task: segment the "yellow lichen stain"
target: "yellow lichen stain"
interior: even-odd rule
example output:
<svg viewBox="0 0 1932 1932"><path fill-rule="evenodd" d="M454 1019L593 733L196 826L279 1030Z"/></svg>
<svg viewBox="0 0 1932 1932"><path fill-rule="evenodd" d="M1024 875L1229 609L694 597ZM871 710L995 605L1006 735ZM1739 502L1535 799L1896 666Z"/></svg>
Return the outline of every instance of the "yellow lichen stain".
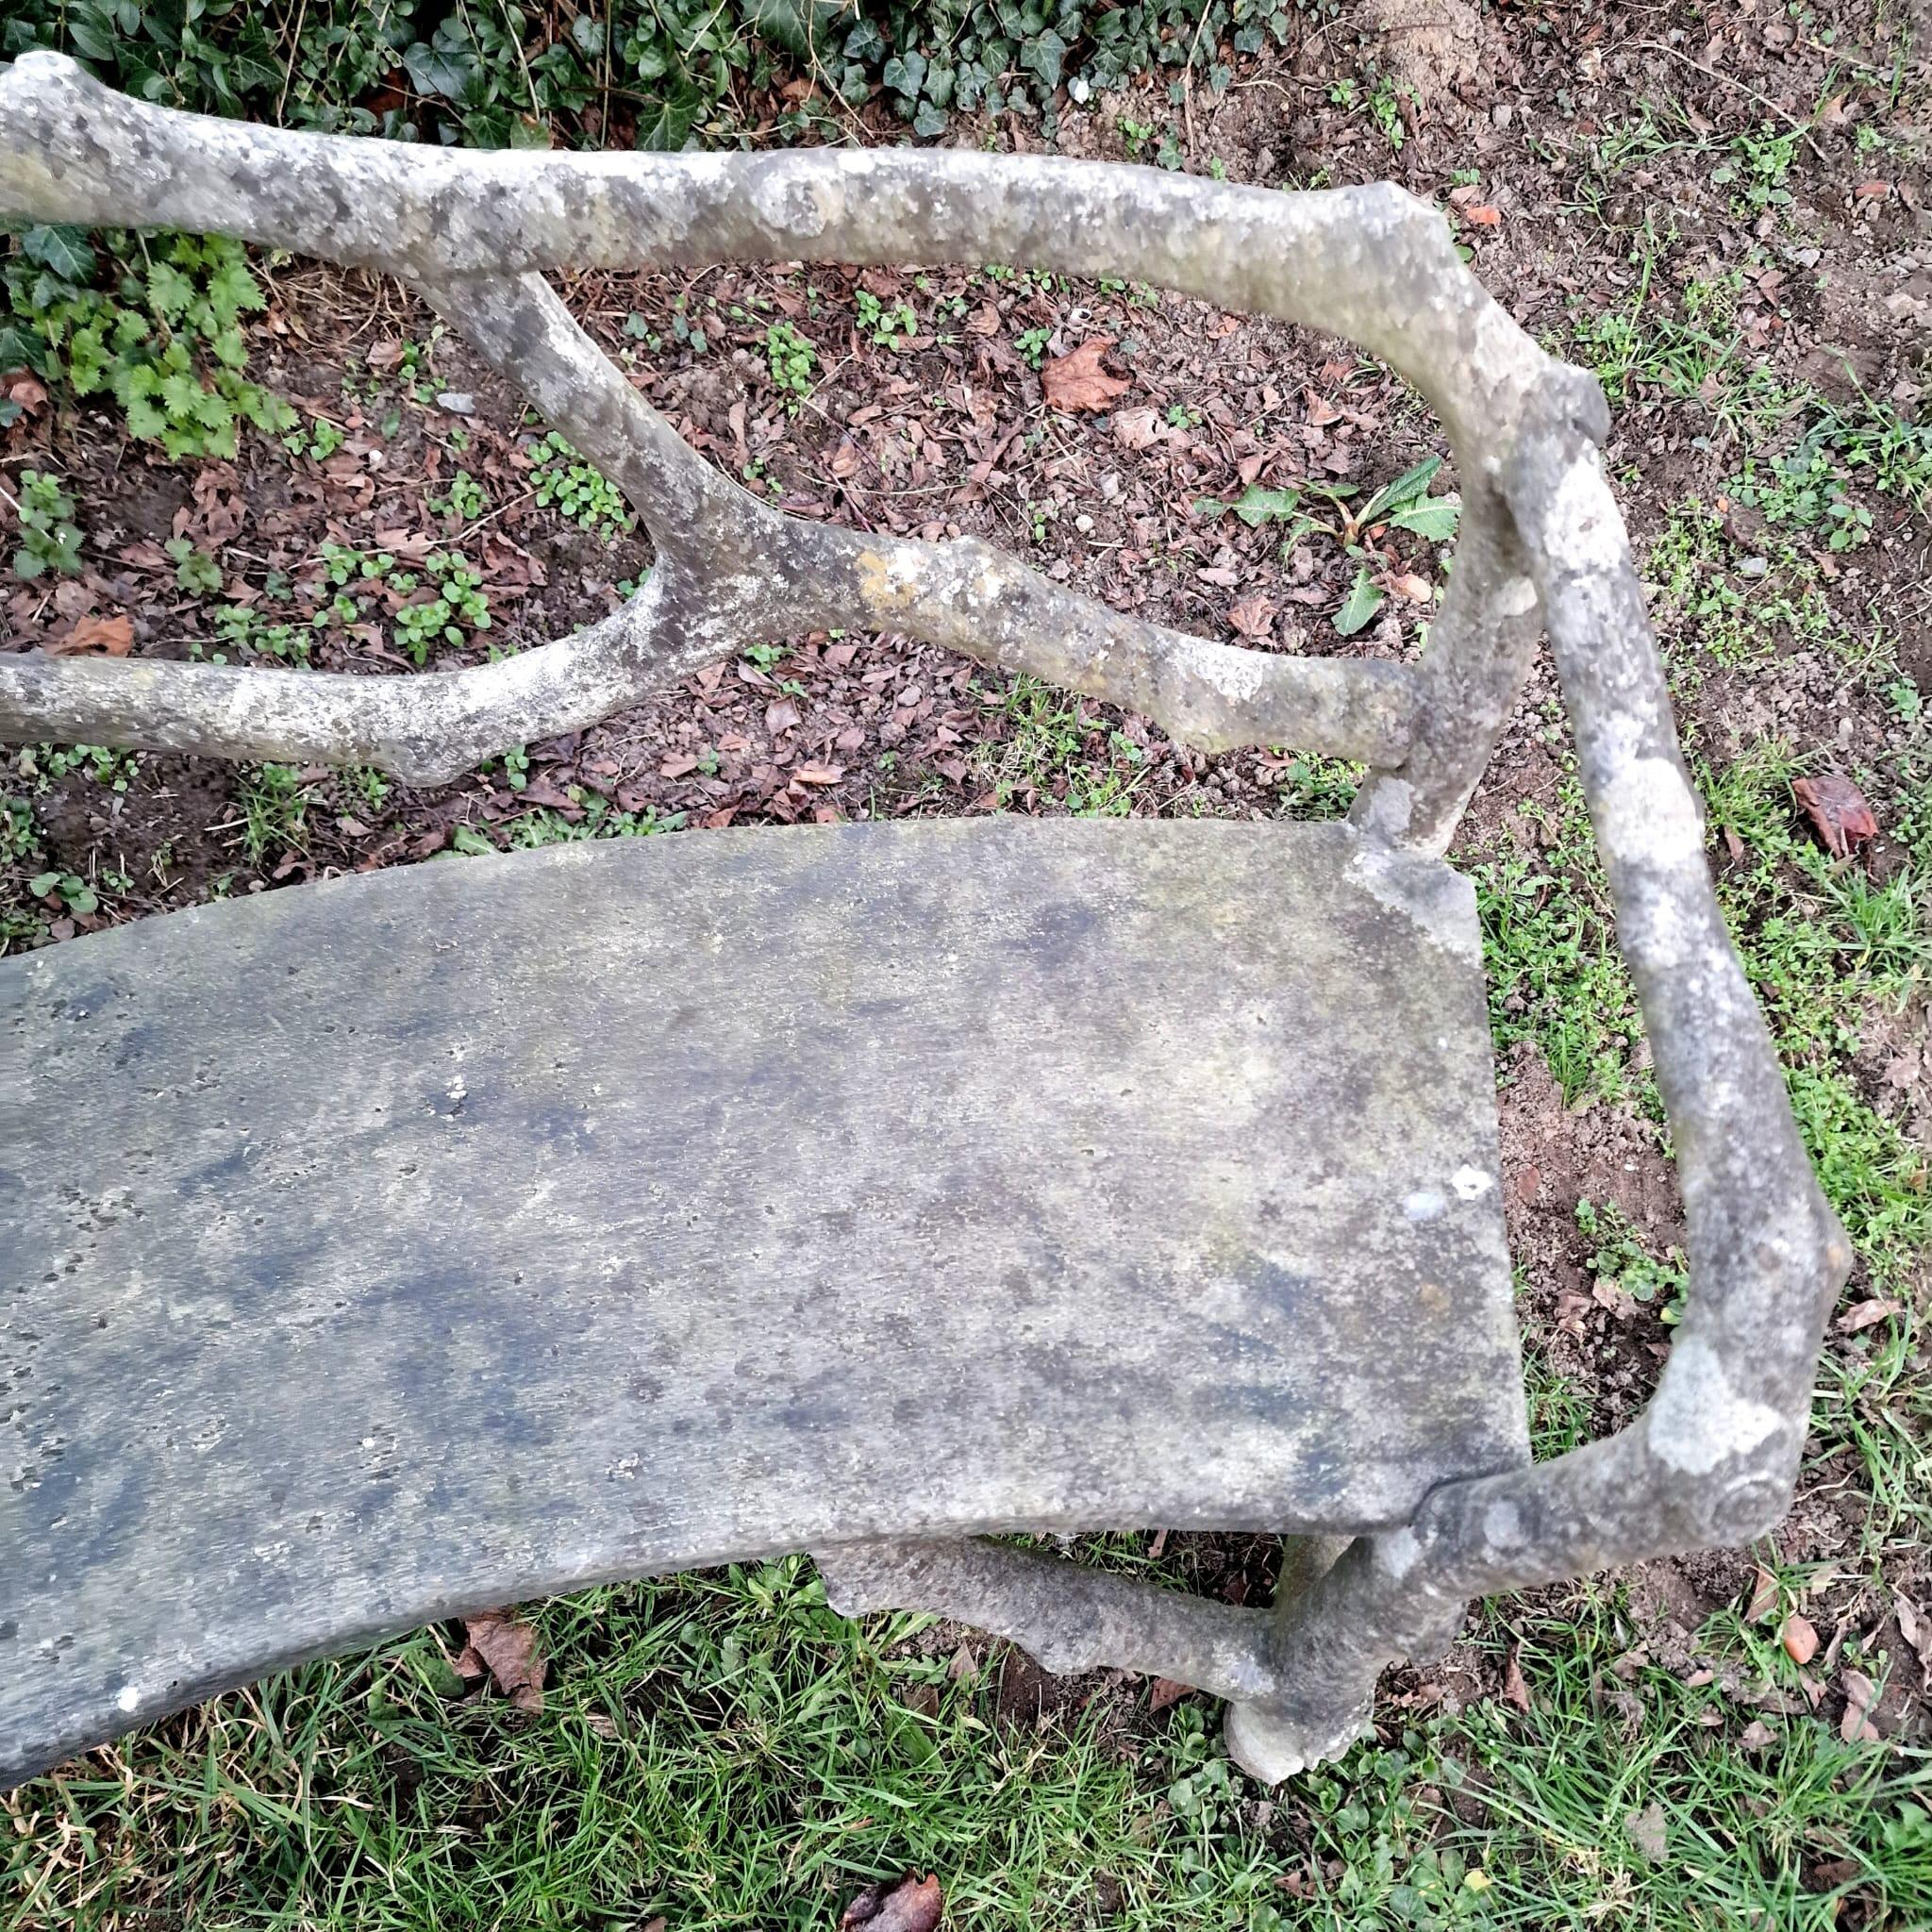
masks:
<svg viewBox="0 0 1932 1932"><path fill-rule="evenodd" d="M916 583L895 574L890 560L872 550L862 550L858 557L860 594L868 608L875 612L902 612L910 606L916 594Z"/></svg>
<svg viewBox="0 0 1932 1932"><path fill-rule="evenodd" d="M1418 1292L1418 1298L1424 1311L1431 1317L1440 1318L1450 1312L1451 1301L1446 1291L1441 1284L1431 1281L1422 1283Z"/></svg>

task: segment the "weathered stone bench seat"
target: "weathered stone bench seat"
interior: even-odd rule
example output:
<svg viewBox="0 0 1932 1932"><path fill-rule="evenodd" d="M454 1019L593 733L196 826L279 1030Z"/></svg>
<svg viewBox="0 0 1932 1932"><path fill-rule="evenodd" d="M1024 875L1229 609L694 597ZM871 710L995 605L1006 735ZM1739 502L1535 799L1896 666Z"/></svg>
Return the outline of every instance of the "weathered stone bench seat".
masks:
<svg viewBox="0 0 1932 1932"><path fill-rule="evenodd" d="M410 785L446 784L511 745L557 741L756 646L844 631L902 637L1119 708L1196 753L1288 747L1365 768L1345 826L959 822L706 834L429 865L193 910L3 963L0 1149L0 1784L276 1664L508 1598L729 1557L808 1548L837 1609L931 1609L1024 1644L1048 1670L1120 1666L1226 1697L1230 1755L1270 1781L1347 1748L1386 1663L1441 1655L1473 1597L1763 1534L1793 1493L1824 1321L1850 1265L1710 882L1701 807L1601 453L1610 416L1595 379L1547 356L1471 275L1440 212L1386 185L1294 193L1111 163L902 146L697 154L458 151L208 120L110 93L69 60L36 51L0 69L0 213L32 222L213 231L399 277L622 491L652 536L652 569L608 617L551 642L404 676L180 660L160 638L126 658L0 650L0 739L377 768ZM713 467L578 324L546 273L726 263L1011 263L1070 276L1122 276L1346 337L1405 375L1441 419L1458 491L1389 522L1457 539L1420 655L1376 641L1300 656L1171 629L1138 580L1201 557L1214 516L1161 537L1138 517L1107 603L937 521L913 539L854 495L860 529L807 520ZM1503 1236L1491 1071L1472 893L1441 862L1546 633L1682 1184L1691 1291L1655 1392L1615 1434L1531 1464ZM984 1533L1172 1524L1287 1532L1274 1606L1234 1606L1091 1569ZM976 360L958 400L1033 436L1041 405ZM1415 594L1365 502L1354 582ZM1292 490L1302 457L1287 440L1240 475ZM1235 575L1269 608L1278 567L1257 558Z"/></svg>
<svg viewBox="0 0 1932 1932"><path fill-rule="evenodd" d="M0 964L8 1057L34 1071L35 1122L0 1175L6 1578L0 1582L0 1772L12 1775L284 1661L490 1602L706 1561L891 1534L1198 1524L1357 1533L1407 1522L1431 1485L1527 1459L1472 891L1439 861L1374 851L1352 827L995 820L682 835L432 864L182 911Z"/></svg>

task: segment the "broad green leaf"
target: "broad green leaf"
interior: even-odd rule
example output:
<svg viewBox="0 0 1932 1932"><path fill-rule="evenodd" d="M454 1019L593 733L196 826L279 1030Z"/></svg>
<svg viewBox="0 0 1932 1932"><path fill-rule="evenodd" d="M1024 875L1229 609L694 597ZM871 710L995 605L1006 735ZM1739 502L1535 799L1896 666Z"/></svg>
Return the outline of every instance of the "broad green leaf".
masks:
<svg viewBox="0 0 1932 1932"><path fill-rule="evenodd" d="M1423 500L1408 508L1397 511L1387 519L1391 526L1413 532L1431 541L1443 541L1454 536L1457 522L1460 503L1455 497Z"/></svg>
<svg viewBox="0 0 1932 1932"><path fill-rule="evenodd" d="M1367 566L1359 567L1355 580L1341 608L1335 616L1334 625L1339 634L1347 637L1357 634L1372 620L1384 600L1384 592L1371 581Z"/></svg>
<svg viewBox="0 0 1932 1932"><path fill-rule="evenodd" d="M96 258L82 228L67 225L39 225L25 228L21 235L22 247L28 259L73 283L88 282L95 272Z"/></svg>
<svg viewBox="0 0 1932 1932"><path fill-rule="evenodd" d="M1427 486L1441 466L1441 458L1432 456L1426 458L1392 481L1377 490L1360 514L1358 522L1363 525L1372 524L1391 510L1409 507L1426 495Z"/></svg>
<svg viewBox="0 0 1932 1932"><path fill-rule="evenodd" d="M1217 520L1227 512L1229 506L1222 500L1209 497L1203 497L1195 500L1191 507L1193 515L1207 521Z"/></svg>
<svg viewBox="0 0 1932 1932"><path fill-rule="evenodd" d="M1257 527L1266 522L1286 520L1296 511L1300 498L1300 491L1293 487L1269 489L1250 484L1233 507L1236 514L1251 527Z"/></svg>
<svg viewBox="0 0 1932 1932"><path fill-rule="evenodd" d="M1056 31L1048 27L1027 42L1021 55L1021 65L1038 75L1044 87L1050 91L1059 86L1067 43Z"/></svg>
<svg viewBox="0 0 1932 1932"><path fill-rule="evenodd" d="M151 265L147 277L147 290L150 306L156 313L170 322L178 322L194 299L193 285L188 276L169 263L157 261Z"/></svg>

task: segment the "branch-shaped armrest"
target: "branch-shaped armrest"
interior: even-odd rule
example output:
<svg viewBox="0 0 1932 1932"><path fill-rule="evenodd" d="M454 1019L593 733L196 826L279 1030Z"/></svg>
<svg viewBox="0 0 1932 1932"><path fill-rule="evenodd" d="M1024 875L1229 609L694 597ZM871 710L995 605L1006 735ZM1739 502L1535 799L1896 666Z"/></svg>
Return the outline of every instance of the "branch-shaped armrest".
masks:
<svg viewBox="0 0 1932 1932"><path fill-rule="evenodd" d="M418 780L449 775L504 744L588 721L756 639L834 624L900 630L1141 711L1199 748L1291 742L1391 770L1363 795L1358 815L1382 836L1440 848L1474 781L1534 646L1535 607L1498 491L1500 452L1548 360L1467 274L1438 215L1391 187L1288 194L1099 163L929 151L805 151L758 156L465 153L272 129L154 108L104 89L61 57L34 52L0 73L0 209L38 220L206 229L396 274L417 287L625 491L658 548L658 592L590 641L547 647L509 675L499 666L421 678L366 678L346 697L320 678L251 670L210 685L200 667L15 658L0 676L0 738L58 734L217 754L366 759ZM1208 641L1109 612L972 540L939 546L829 529L780 515L706 465L641 400L536 278L540 269L708 264L728 259L892 261L1015 259L1073 274L1118 273L1353 336L1408 374L1441 413L1461 463L1465 508L1457 563L1424 667L1283 658Z"/></svg>
<svg viewBox="0 0 1932 1932"><path fill-rule="evenodd" d="M1661 667L1629 547L1596 450L1608 416L1596 382L1577 370L1557 370L1529 417L1503 483L1541 600L1578 748L1582 783L1665 1103L1686 1210L1691 1287L1688 1308L1651 1403L1622 1432L1538 1466L1439 1487L1407 1527L1361 1541L1286 1614L1275 1636L1280 1707L1294 1710L1352 1685L1362 1705L1382 1663L1435 1646L1467 1597L1591 1574L1610 1566L1699 1547L1739 1544L1770 1530L1789 1507L1800 1461L1824 1324L1852 1264L1848 1241L1812 1176L1770 1038L1724 927L1704 857L1702 812L1680 756ZM1272 1762L1263 1726L1257 1769Z"/></svg>

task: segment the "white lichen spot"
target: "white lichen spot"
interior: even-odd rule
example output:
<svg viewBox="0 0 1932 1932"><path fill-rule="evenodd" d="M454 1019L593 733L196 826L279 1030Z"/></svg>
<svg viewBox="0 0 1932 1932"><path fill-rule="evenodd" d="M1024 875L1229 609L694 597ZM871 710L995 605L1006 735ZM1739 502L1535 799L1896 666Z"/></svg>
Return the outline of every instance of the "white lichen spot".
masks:
<svg viewBox="0 0 1932 1932"><path fill-rule="evenodd" d="M1457 1170L1451 1177L1451 1185L1458 1198L1466 1202L1476 1200L1496 1186L1494 1177L1472 1164L1465 1164Z"/></svg>
<svg viewBox="0 0 1932 1932"><path fill-rule="evenodd" d="M1690 1474L1707 1474L1729 1458L1748 1454L1779 1433L1784 1420L1776 1410L1732 1388L1717 1352L1702 1338L1688 1336L1676 1341L1646 1419L1648 1441L1654 1455L1672 1467Z"/></svg>
<svg viewBox="0 0 1932 1932"><path fill-rule="evenodd" d="M1520 1548L1524 1540L1520 1514L1514 1504L1507 1501L1499 1501L1490 1504L1484 1512L1482 1527L1483 1536L1491 1548L1500 1551L1508 1551Z"/></svg>
<svg viewBox="0 0 1932 1932"><path fill-rule="evenodd" d="M1420 1544L1412 1529L1403 1526L1378 1539L1378 1553L1382 1566L1396 1581L1405 1578L1415 1566L1421 1556Z"/></svg>
<svg viewBox="0 0 1932 1932"><path fill-rule="evenodd" d="M1537 596L1533 582L1525 575L1507 578L1497 589L1493 597L1494 605L1499 613L1507 618L1524 617L1536 608Z"/></svg>
<svg viewBox="0 0 1932 1932"><path fill-rule="evenodd" d="M1426 1222L1439 1218L1446 1209L1446 1199L1440 1191L1432 1189L1421 1189L1411 1192L1405 1197L1402 1207L1406 1215L1411 1222Z"/></svg>
<svg viewBox="0 0 1932 1932"><path fill-rule="evenodd" d="M1613 773L1594 805L1598 829L1605 843L1629 858L1665 868L1702 862L1703 820L1695 796L1674 760L1654 755L1635 758Z"/></svg>
<svg viewBox="0 0 1932 1932"><path fill-rule="evenodd" d="M125 1714L136 1711L140 1704L140 1692L136 1687L129 1685L123 1688L117 1695L115 1701L117 1709Z"/></svg>
<svg viewBox="0 0 1932 1932"><path fill-rule="evenodd" d="M1595 449L1588 449L1565 469L1555 489L1550 514L1550 528L1560 533L1565 564L1604 572L1614 570L1627 558L1627 539Z"/></svg>

